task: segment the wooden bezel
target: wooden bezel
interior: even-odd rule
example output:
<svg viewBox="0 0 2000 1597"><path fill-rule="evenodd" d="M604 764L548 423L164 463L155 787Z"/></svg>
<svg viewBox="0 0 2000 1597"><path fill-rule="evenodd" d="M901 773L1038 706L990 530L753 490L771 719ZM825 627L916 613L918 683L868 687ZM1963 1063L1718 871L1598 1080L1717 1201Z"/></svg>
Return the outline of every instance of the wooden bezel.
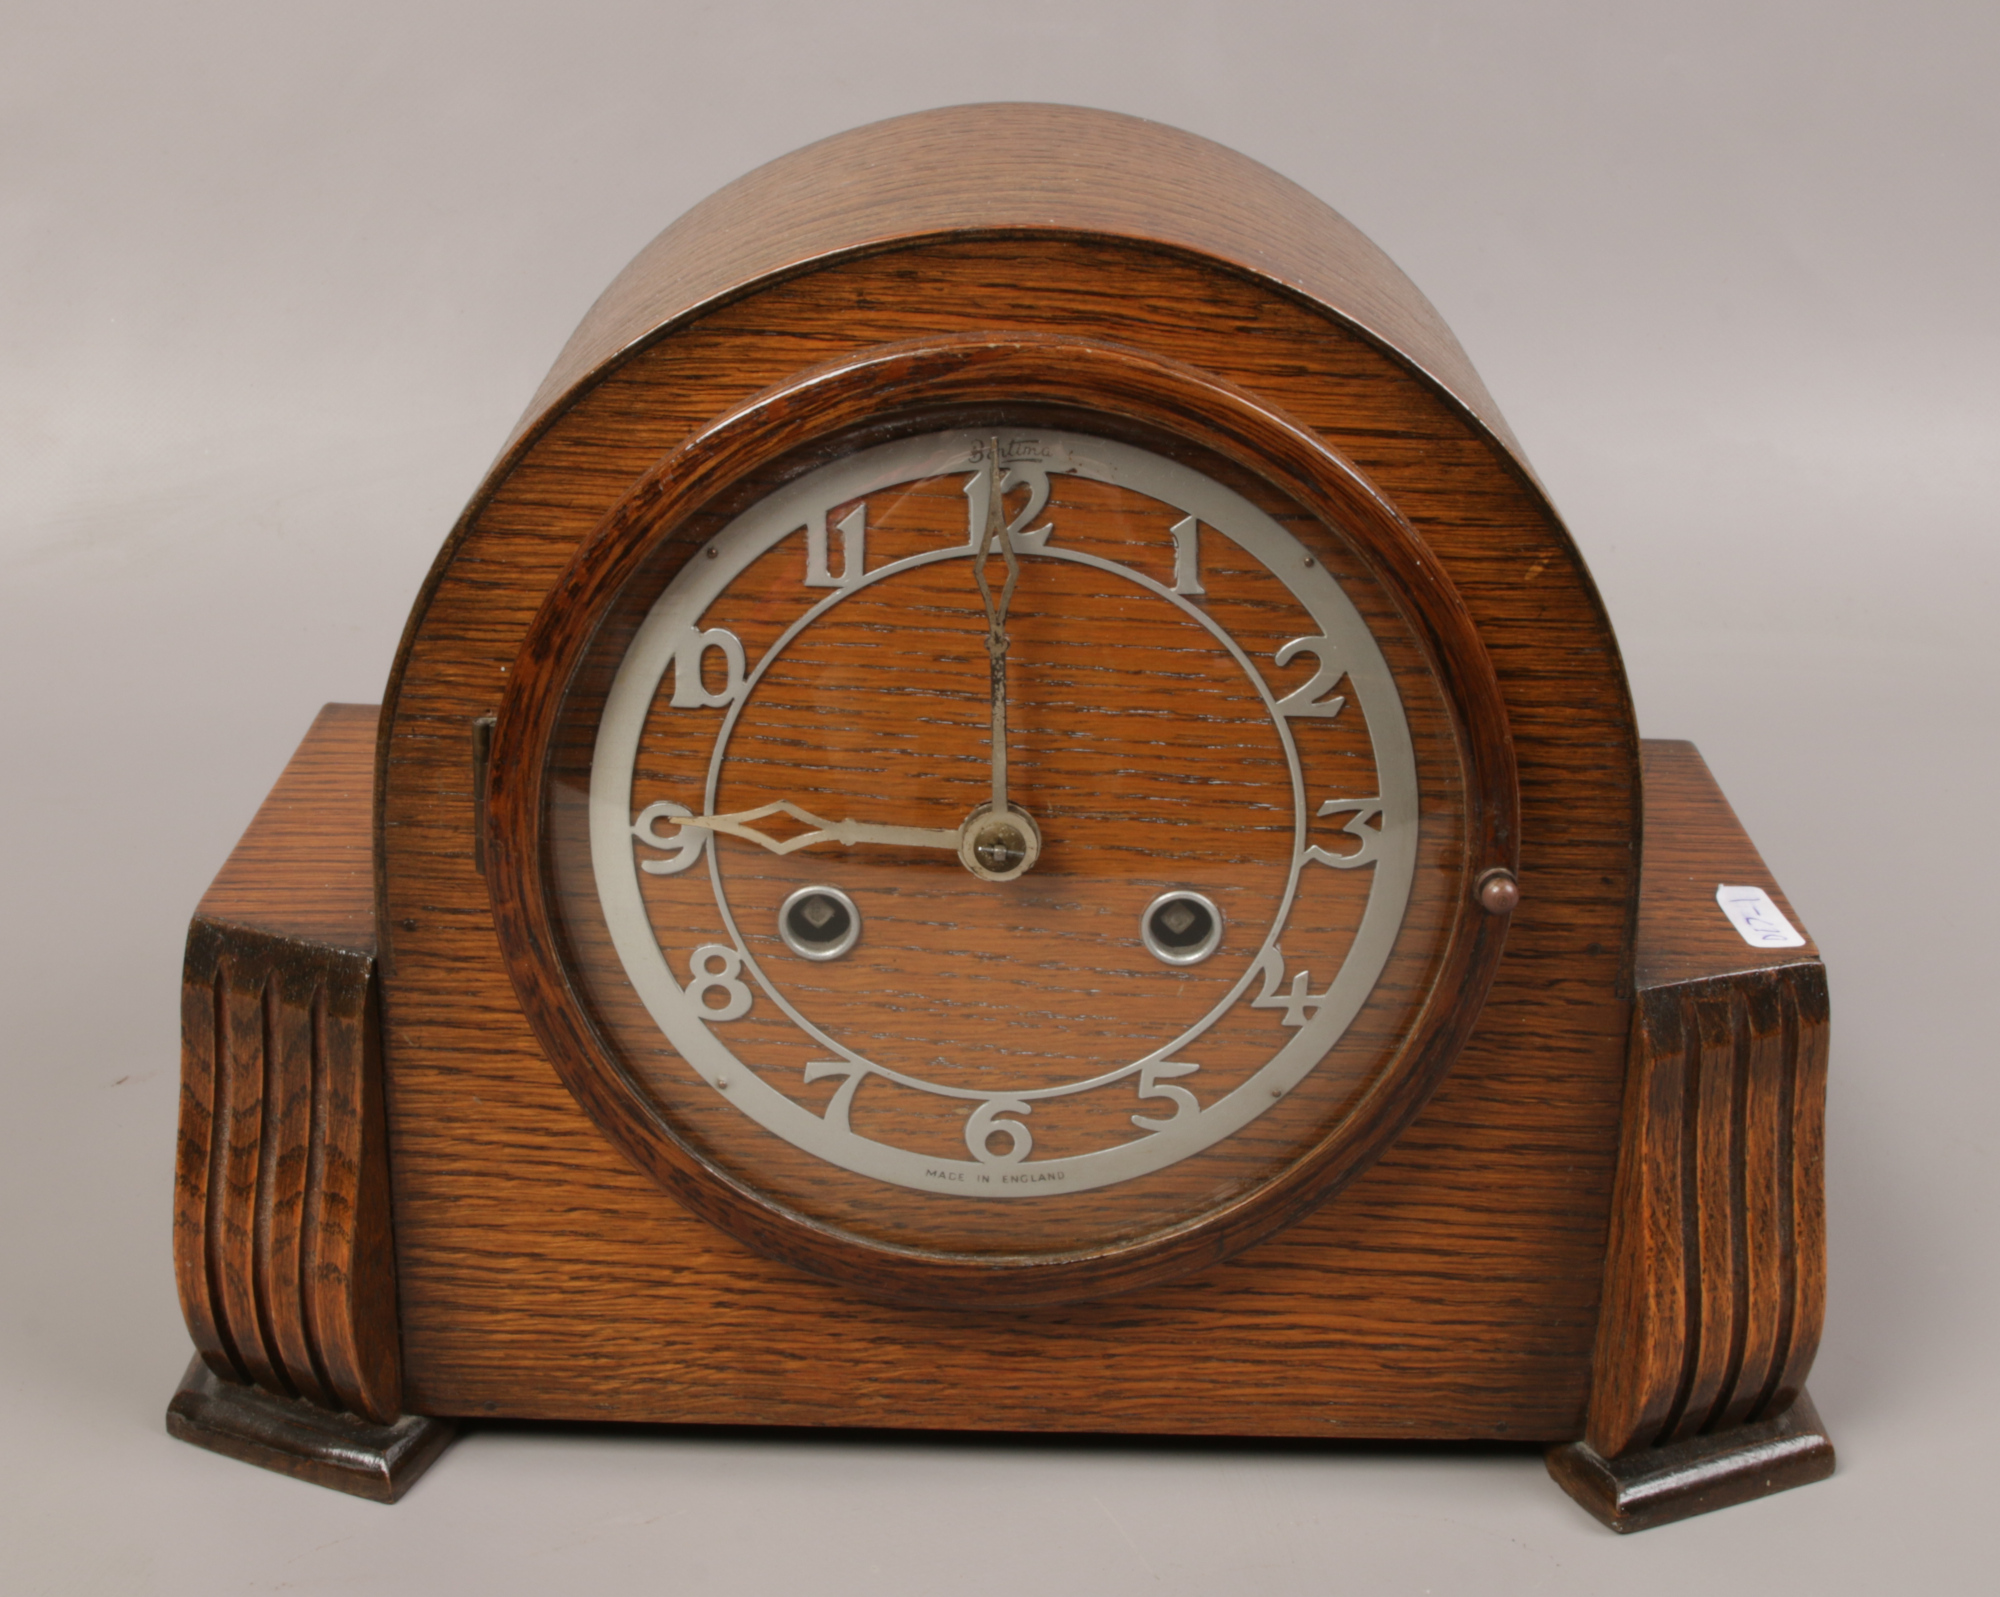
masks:
<svg viewBox="0 0 2000 1597"><path fill-rule="evenodd" d="M1516 865L1515 778L1504 707L1478 635L1451 585L1412 529L1351 465L1310 435L1236 389L1140 352L1064 337L1006 335L946 337L866 352L769 391L702 431L640 482L581 549L528 632L495 730L489 796L488 873L501 945L523 1008L562 1078L603 1132L643 1170L704 1218L765 1254L888 1297L949 1306L1055 1303L1143 1286L1221 1259L1286 1224L1367 1167L1423 1105L1473 1026L1503 946L1506 918L1481 911L1469 889L1484 870ZM605 616L645 561L685 559L701 541L684 530L741 499L746 482L769 488L774 470L948 416L989 413L995 406L1077 416L1207 453L1259 478L1328 525L1341 527L1396 598L1447 698L1465 790L1465 832L1455 910L1426 995L1392 1062L1341 1120L1276 1178L1205 1213L1131 1240L1050 1251L975 1252L888 1245L796 1211L724 1168L675 1127L620 1063L565 968L564 937L549 895L544 780L566 693Z"/></svg>

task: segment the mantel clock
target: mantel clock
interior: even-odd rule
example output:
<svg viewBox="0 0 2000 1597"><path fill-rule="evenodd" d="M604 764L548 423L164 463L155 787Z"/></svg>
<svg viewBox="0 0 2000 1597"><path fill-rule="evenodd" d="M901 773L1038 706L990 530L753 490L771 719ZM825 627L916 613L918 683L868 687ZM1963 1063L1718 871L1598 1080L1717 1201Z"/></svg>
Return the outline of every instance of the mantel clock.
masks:
<svg viewBox="0 0 2000 1597"><path fill-rule="evenodd" d="M1802 1386L1819 1334L1825 986L1818 958L1691 746L1639 740L1612 632L1576 549L1458 345L1410 283L1337 215L1256 163L1163 126L1059 106L979 106L887 121L807 148L722 189L649 245L588 314L447 542L414 608L381 706L328 706L197 912L187 951L175 1260L197 1356L168 1414L176 1435L336 1487L393 1499L465 1420L487 1417L1543 1442L1556 1478L1611 1525L1631 1529L1818 1477L1833 1459Z"/></svg>

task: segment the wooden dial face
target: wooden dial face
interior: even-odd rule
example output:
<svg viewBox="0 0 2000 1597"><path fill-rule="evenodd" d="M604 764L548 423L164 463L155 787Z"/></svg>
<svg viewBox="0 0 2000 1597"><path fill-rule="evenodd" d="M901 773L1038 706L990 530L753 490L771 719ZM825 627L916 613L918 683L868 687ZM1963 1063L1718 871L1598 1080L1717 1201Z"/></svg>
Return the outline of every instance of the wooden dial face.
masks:
<svg viewBox="0 0 2000 1597"><path fill-rule="evenodd" d="M1436 1058L1412 1053L1467 913L1468 785L1451 696L1363 538L1222 455L1032 407L793 451L667 524L640 505L615 534L632 551L547 718L539 879L571 1020L551 1051L619 1094L610 1129L701 1208L767 1252L897 1293L948 1301L1073 1296L1113 1282L1102 1261L1153 1254L1199 1258L1200 1242L1343 1150L1385 1089Z"/></svg>

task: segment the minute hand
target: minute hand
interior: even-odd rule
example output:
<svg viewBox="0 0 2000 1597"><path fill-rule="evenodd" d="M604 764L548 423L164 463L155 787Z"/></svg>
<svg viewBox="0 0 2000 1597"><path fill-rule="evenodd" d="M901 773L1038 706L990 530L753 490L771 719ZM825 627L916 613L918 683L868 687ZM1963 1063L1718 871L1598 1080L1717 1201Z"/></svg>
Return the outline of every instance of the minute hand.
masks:
<svg viewBox="0 0 2000 1597"><path fill-rule="evenodd" d="M998 441L995 437L988 445L987 517L974 560L974 576L988 619L987 649L990 665L991 817L999 822L1009 815L1007 757L1007 689L1006 666L1009 643L1006 616L1019 579L1019 561L1007 528L1002 496ZM1006 577L996 602L986 571L989 554L996 542L1005 564Z"/></svg>
<svg viewBox="0 0 2000 1597"><path fill-rule="evenodd" d="M941 849L956 852L961 845L960 829L935 829L870 823L847 819L835 823L785 800L750 810L719 815L675 817L678 825L731 835L757 844L780 856L826 841L849 846L868 844ZM754 829L749 823L781 813L816 829L783 840Z"/></svg>

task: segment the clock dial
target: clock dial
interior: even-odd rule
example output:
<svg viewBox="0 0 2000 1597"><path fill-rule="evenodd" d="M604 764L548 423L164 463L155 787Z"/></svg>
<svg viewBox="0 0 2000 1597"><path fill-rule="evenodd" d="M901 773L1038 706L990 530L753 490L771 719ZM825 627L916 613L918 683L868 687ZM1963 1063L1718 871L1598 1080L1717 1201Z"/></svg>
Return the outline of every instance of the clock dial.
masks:
<svg viewBox="0 0 2000 1597"><path fill-rule="evenodd" d="M1188 1158L1259 1119L1325 1061L1376 985L1409 905L1420 827L1414 751L1396 682L1367 624L1329 568L1247 497L1157 453L1068 431L938 432L868 448L804 476L734 517L653 604L620 662L600 725L590 773L591 871L621 972L690 1073L769 1133L846 1171L964 1202L1043 1199L1129 1181ZM1029 817L996 830L1000 879L962 857L988 815ZM1013 808L994 810L995 769L1011 773ZM1016 588L1004 613L988 600L1009 579ZM1122 648L1105 649L1104 628L1130 629ZM658 1090L678 1097L686 1084L668 1069Z"/></svg>
<svg viewBox="0 0 2000 1597"><path fill-rule="evenodd" d="M1200 439L1031 400L967 415L834 430L686 498L645 490L603 536L594 597L546 624L576 637L571 685L546 711L536 891L547 906L566 1002L552 1053L622 1100L611 1129L683 1194L765 1249L855 1278L869 1256L1007 1271L1157 1251L1305 1184L1300 1172L1346 1157L1374 1102L1406 1075L1467 913L1468 787L1452 703L1420 632L1380 568L1383 513L1358 496L1332 515Z"/></svg>

